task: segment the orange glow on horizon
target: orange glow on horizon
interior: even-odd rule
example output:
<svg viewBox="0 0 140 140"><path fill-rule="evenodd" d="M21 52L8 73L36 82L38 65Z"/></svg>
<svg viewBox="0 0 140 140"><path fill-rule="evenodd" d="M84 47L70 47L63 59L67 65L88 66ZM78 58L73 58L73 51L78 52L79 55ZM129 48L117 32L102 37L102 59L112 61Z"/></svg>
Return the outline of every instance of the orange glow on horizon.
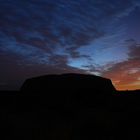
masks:
<svg viewBox="0 0 140 140"><path fill-rule="evenodd" d="M139 83L126 84L122 85L124 84L119 85L121 84L116 84L116 83L112 81L113 84L117 90L136 90L140 89L140 83L138 84Z"/></svg>
<svg viewBox="0 0 140 140"><path fill-rule="evenodd" d="M138 59L130 59L127 61L121 62L114 65L109 69L103 73L103 77L105 77L111 79L113 84L117 90L135 90L140 89L140 60Z"/></svg>

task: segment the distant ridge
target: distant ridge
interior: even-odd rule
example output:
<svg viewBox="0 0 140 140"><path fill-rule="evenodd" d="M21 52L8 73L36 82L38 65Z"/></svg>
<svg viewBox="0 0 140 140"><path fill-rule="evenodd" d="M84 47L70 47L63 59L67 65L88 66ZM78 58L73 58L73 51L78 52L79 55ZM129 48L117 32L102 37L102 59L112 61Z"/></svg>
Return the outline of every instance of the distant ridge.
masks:
<svg viewBox="0 0 140 140"><path fill-rule="evenodd" d="M21 91L48 91L48 89L88 89L96 91L114 91L115 89L110 79L103 78L98 76L86 74L80 74L66 73L68 74L51 75L47 75L36 77L31 78L26 80L22 86L21 89Z"/></svg>

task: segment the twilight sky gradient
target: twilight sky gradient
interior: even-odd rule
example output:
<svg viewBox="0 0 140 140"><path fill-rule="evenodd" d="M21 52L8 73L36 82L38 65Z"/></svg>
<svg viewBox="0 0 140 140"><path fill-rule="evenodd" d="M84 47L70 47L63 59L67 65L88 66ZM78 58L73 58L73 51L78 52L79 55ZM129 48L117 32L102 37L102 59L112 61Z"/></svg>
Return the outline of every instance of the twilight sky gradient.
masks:
<svg viewBox="0 0 140 140"><path fill-rule="evenodd" d="M39 75L59 73L65 73L69 72L74 73L86 73L99 75L105 77L110 78L117 89L136 89L140 88L140 0L1 0L0 3L0 89L18 89L26 78Z"/></svg>

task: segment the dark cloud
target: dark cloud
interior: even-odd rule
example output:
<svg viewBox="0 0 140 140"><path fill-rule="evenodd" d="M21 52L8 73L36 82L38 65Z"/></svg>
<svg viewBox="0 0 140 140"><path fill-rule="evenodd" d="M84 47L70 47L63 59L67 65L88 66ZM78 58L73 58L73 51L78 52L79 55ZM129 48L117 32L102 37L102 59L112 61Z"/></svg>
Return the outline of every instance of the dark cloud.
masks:
<svg viewBox="0 0 140 140"><path fill-rule="evenodd" d="M135 47L134 45L130 47L129 48L129 54L128 52L129 57L128 60L114 64L110 64L110 67L106 70L102 71L102 75L105 77L111 78L113 81L115 85L118 89L134 89L139 88L140 84L140 45L138 45L135 41Z"/></svg>
<svg viewBox="0 0 140 140"><path fill-rule="evenodd" d="M66 55L52 55L49 57L49 61L50 63L48 64L56 66L57 67L63 68L67 67L68 60L68 56Z"/></svg>
<svg viewBox="0 0 140 140"><path fill-rule="evenodd" d="M57 46L61 47L65 50L66 47L66 53L69 53L73 57L79 57L77 49L82 46L86 45L95 39L104 36L104 31L100 27L104 26L105 21L109 21L109 18L115 17L119 17L134 7L135 3L130 0L128 0L125 2L120 1L108 0L106 2L102 1L80 0L75 1L73 0L69 1L59 0L58 1L54 0L51 1L47 0L39 0L41 1L35 0L36 1L28 0L20 0L10 1L6 0L1 3L0 10L0 18L1 16L0 24L0 28L4 35L15 37L16 41L19 43L28 45L28 47L31 45L40 49L48 50L45 53L50 53L50 48L55 50ZM73 49L73 52L68 51Z"/></svg>
<svg viewBox="0 0 140 140"><path fill-rule="evenodd" d="M131 46L130 51L128 55L129 55L130 59L139 59L140 62L140 44L135 44L135 46Z"/></svg>
<svg viewBox="0 0 140 140"><path fill-rule="evenodd" d="M0 89L3 90L11 89L12 90L16 90L20 88L26 78L32 77L49 74L53 74L70 73L85 73L84 71L77 68L74 68L67 65L67 57L65 56L56 56L50 57L50 62L53 62L49 64L42 64L36 63L38 64L32 63L27 62L29 61L24 60L18 56L5 53L0 53L0 66L1 64L0 73Z"/></svg>
<svg viewBox="0 0 140 140"><path fill-rule="evenodd" d="M128 0L124 1L120 0L105 0L107 1L99 0L1 0L0 9L0 75L1 79L0 83L7 83L9 78L14 81L19 81L19 79L25 79L25 77L49 73L79 72L79 73L83 72L82 70L69 66L69 60L73 59L74 60L78 59L83 58L88 62L92 60L91 56L84 52L81 53L79 50L82 47L86 47L92 42L107 35L107 31L110 26L113 22L118 20L127 15L137 6L139 6L139 0ZM132 63L138 65L139 59L139 47L131 50L129 54L131 58L123 64L117 64L115 65L111 64L112 68L108 69L111 73L111 71L115 71L113 68L119 69L125 64ZM104 70L98 66L92 64L90 65L84 66L86 70L84 71L94 72L92 71L99 72ZM104 71L104 75L107 75L108 71ZM93 45L92 48L98 47Z"/></svg>
<svg viewBox="0 0 140 140"><path fill-rule="evenodd" d="M129 50L128 55L128 59L124 61L118 62L111 62L104 65L103 66L99 65L93 63L93 64L84 65L83 68L89 72L89 73L101 75L101 76L109 78L113 81L114 84L117 89L137 89L140 87L140 46L134 39L130 39L126 41L126 42L128 46L127 46Z"/></svg>

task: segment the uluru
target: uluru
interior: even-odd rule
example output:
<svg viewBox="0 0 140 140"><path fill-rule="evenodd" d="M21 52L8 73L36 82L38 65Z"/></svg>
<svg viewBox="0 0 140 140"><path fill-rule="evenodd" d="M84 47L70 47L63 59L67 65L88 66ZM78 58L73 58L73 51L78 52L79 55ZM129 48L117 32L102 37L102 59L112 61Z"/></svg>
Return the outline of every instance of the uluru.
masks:
<svg viewBox="0 0 140 140"><path fill-rule="evenodd" d="M111 92L115 90L115 88L112 83L110 79L104 78L98 76L86 74L79 74L70 73L66 74L50 75L48 75L42 76L30 78L25 81L21 88L21 91L48 91L50 89L85 89L90 89L96 91L109 91Z"/></svg>

